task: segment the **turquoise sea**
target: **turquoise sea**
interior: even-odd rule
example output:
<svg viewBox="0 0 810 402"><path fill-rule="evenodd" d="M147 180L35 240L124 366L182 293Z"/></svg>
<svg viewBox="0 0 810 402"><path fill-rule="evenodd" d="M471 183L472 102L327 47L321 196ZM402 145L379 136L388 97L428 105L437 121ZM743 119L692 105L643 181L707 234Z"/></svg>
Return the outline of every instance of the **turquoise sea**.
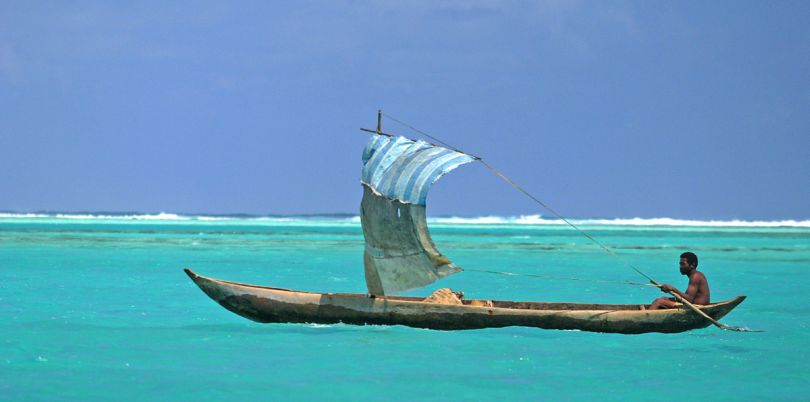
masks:
<svg viewBox="0 0 810 402"><path fill-rule="evenodd" d="M694 250L711 284L713 301L745 294L749 298L722 321L765 331L754 333L725 332L713 327L680 334L619 335L513 327L498 329L447 332L392 326L258 324L234 315L211 301L183 273L184 266L215 278L312 291L365 292L362 264L363 237L357 217L193 217L169 215L0 215L0 400L16 401L91 400L406 400L659 400L679 398L706 400L807 400L810 396L808 279L810 275L810 223L804 222L693 222L664 220L580 221L582 228L657 280L683 288L687 281L677 273L680 252ZM467 298L622 303L648 302L662 294L655 288L620 283L645 279L568 227L541 219L434 219L430 230L439 249L467 271L408 294L425 295L442 286L464 291ZM506 271L521 275L497 275L483 270Z"/></svg>

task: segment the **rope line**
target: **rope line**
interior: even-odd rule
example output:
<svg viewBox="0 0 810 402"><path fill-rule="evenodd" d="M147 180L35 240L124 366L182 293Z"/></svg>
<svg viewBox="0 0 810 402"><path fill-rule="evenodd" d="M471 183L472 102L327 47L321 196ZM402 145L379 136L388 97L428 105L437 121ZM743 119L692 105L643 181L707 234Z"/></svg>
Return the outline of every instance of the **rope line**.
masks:
<svg viewBox="0 0 810 402"><path fill-rule="evenodd" d="M616 258L626 266L632 269L650 281L654 286L658 286L658 282L647 275L628 261L616 253L610 248L603 244L568 220L548 205L540 200L514 181L478 156L468 153L445 142L394 117L386 113L381 113L385 116L393 121L419 133L457 152L466 154L474 158L499 177L513 187L550 212L556 217L561 220L612 256Z"/></svg>
<svg viewBox="0 0 810 402"><path fill-rule="evenodd" d="M477 160L481 160L481 158L459 149L429 134L402 121L397 119L394 117L383 112L382 115L390 119L395 122L400 124L416 132L425 136L454 151L465 154L474 158Z"/></svg>
<svg viewBox="0 0 810 402"><path fill-rule="evenodd" d="M589 279L570 277L564 277L547 275L533 274L523 274L504 271L484 270L464 268L464 272L472 272L496 274L508 276L534 277L538 278L556 280L565 280L589 282L600 283L619 284L639 286L657 286L649 283L640 283L629 281L615 281L607 280Z"/></svg>

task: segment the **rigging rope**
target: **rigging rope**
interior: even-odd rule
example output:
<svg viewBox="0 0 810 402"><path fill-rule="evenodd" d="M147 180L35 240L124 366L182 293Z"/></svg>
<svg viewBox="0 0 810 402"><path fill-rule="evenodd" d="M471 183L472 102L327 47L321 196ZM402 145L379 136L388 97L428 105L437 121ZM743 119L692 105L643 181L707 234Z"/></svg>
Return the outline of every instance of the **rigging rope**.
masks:
<svg viewBox="0 0 810 402"><path fill-rule="evenodd" d="M550 212L556 217L561 220L604 250L606 252L620 261L626 266L632 269L650 281L654 286L658 286L658 282L647 275L628 261L616 253L610 248L603 244L568 220L549 206L530 193L521 186L478 156L468 153L445 142L398 119L386 113L380 113L395 122L411 129L457 152L465 154L474 158L499 177L513 187Z"/></svg>
<svg viewBox="0 0 810 402"><path fill-rule="evenodd" d="M414 131L419 133L430 139L439 143L447 148L454 150L454 151L468 155L480 161L482 159L479 157L463 151L439 139L404 122L399 120L394 117L383 112L379 112L384 116L404 126L409 128Z"/></svg>
<svg viewBox="0 0 810 402"><path fill-rule="evenodd" d="M589 279L570 277L564 277L547 275L533 274L523 274L510 272L506 271L484 270L465 268L464 272L472 272L496 274L511 276L531 277L555 280L565 280L589 282L600 283L620 284L640 286L656 286L649 283L640 283L629 281L615 281L607 280Z"/></svg>

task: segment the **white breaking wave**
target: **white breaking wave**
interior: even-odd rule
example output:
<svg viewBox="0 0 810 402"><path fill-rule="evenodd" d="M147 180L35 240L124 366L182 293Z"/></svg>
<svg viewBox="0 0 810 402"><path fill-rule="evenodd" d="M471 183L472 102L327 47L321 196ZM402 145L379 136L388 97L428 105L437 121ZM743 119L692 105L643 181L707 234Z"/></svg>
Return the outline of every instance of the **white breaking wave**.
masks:
<svg viewBox="0 0 810 402"><path fill-rule="evenodd" d="M0 213L0 219L25 219L30 218L35 219L39 218L46 219L68 219L87 220L92 219L115 220L189 220L194 218L187 216L183 216L176 214L162 212L158 214L135 214L127 215L123 214L119 215L103 214L82 214L60 213L47 214L41 213Z"/></svg>
<svg viewBox="0 0 810 402"><path fill-rule="evenodd" d="M108 214L102 213L98 214L82 213L10 213L0 212L0 219L63 219L86 220L152 220L175 221L187 221L191 220L208 221L233 221L246 220L261 221L288 222L306 220L306 218L285 217L219 216L193 215L186 215L162 212L157 214Z"/></svg>
<svg viewBox="0 0 810 402"><path fill-rule="evenodd" d="M162 212L155 214L63 213L18 213L0 212L0 220L9 219L54 220L61 219L78 221L99 220L126 221L151 221L180 222L199 221L213 223L236 223L241 222L263 224L298 224L309 225L321 222L330 224L353 225L361 223L359 216L229 216L179 214ZM605 226L658 226L707 227L774 228L779 227L810 228L810 220L749 221L745 220L693 220L668 218L657 218L568 219L572 224L580 226L594 225ZM440 225L553 225L566 225L565 221L555 218L546 218L539 215L521 215L519 216L440 217L428 217L428 222Z"/></svg>
<svg viewBox="0 0 810 402"><path fill-rule="evenodd" d="M626 226L688 226L711 227L795 227L810 228L810 220L749 221L743 220L694 220L667 218L615 218L611 219L568 219L573 225L603 225ZM539 215L523 215L515 217L488 216L482 217L440 217L428 218L429 222L441 224L497 225L567 225L563 220L555 218L545 218Z"/></svg>
<svg viewBox="0 0 810 402"><path fill-rule="evenodd" d="M798 220L762 221L728 220L729 221L717 220L702 221L700 220L690 220L667 218L652 218L648 219L638 218L630 219L598 219L581 221L587 224L618 225L631 226L633 225L644 226L690 226L713 227L801 227L810 228L810 220L796 221Z"/></svg>

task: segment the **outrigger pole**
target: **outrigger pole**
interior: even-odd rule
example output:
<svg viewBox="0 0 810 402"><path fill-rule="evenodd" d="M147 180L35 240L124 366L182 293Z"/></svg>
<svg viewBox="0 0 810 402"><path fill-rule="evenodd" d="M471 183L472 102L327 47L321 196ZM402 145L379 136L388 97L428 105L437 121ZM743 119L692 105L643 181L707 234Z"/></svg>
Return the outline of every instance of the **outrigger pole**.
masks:
<svg viewBox="0 0 810 402"><path fill-rule="evenodd" d="M588 234L572 223L567 219L526 190L521 186L498 170L486 162L480 157L461 150L431 135L397 119L391 115L385 114L385 116L396 122L405 126L457 152L468 155L480 162L488 169L510 185L550 212L555 216L600 247L608 253L618 259L624 264L643 276L647 279L655 286L661 288L662 285L617 254L611 249ZM677 300L708 320L720 329L742 332L763 332L745 328L726 325L719 322L706 314L693 304L682 297L673 291L668 292ZM377 130L359 128L363 131L390 137L394 135L382 132L381 123L383 111L379 108L377 119Z"/></svg>

